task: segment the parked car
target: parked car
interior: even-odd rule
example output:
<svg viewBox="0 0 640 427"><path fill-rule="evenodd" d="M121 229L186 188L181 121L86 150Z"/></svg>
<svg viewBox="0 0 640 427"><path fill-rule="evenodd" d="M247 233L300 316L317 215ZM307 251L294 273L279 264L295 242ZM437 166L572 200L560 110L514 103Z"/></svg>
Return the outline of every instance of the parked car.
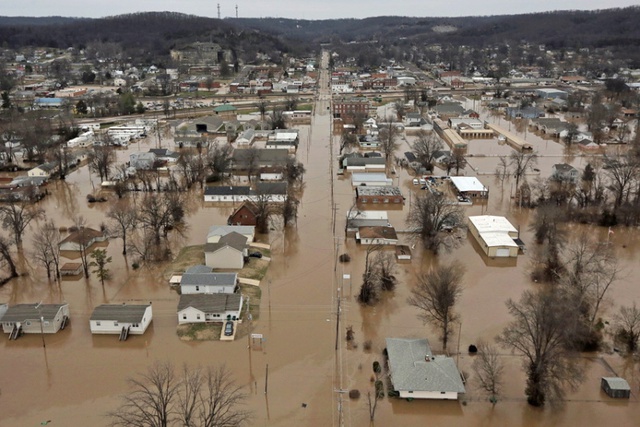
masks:
<svg viewBox="0 0 640 427"><path fill-rule="evenodd" d="M225 324L224 336L232 336L233 334L233 330L234 328L233 323L232 321L227 321Z"/></svg>
<svg viewBox="0 0 640 427"><path fill-rule="evenodd" d="M249 253L249 255L247 256L260 259L263 256L262 253L258 252L252 252L254 253Z"/></svg>
<svg viewBox="0 0 640 427"><path fill-rule="evenodd" d="M413 181L413 185L419 185L419 180L416 178L414 178Z"/></svg>

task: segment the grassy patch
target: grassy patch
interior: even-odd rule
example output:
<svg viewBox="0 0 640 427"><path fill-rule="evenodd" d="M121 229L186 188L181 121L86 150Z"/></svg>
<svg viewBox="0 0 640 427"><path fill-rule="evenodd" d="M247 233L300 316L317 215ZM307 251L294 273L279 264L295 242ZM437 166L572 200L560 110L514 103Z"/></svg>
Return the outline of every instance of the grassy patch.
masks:
<svg viewBox="0 0 640 427"><path fill-rule="evenodd" d="M177 334L182 341L202 341L219 340L223 324L219 322L213 323L202 323L178 325L177 330Z"/></svg>
<svg viewBox="0 0 640 427"><path fill-rule="evenodd" d="M239 277L257 280L260 281L263 279L266 274L269 265L268 261L261 259L250 257L248 262L244 266L242 270L238 273Z"/></svg>
<svg viewBox="0 0 640 427"><path fill-rule="evenodd" d="M187 246L181 249L181 250L175 259L168 265L163 274L167 281L172 275L181 274L188 268L195 265L205 264L204 245L195 245L193 246Z"/></svg>
<svg viewBox="0 0 640 427"><path fill-rule="evenodd" d="M261 297L262 291L260 287L251 285L241 284L239 286L240 293L245 297L245 305L248 298L249 304L245 306L245 309L241 315L242 318L246 320L249 312L252 316L253 320L258 320L260 313L260 309Z"/></svg>

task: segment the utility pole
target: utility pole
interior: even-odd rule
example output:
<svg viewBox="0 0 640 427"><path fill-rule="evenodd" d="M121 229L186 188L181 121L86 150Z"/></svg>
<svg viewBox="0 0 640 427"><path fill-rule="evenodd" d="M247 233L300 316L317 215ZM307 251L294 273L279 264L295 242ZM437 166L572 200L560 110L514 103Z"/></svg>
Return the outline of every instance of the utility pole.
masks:
<svg viewBox="0 0 640 427"><path fill-rule="evenodd" d="M340 305L341 303L340 292L341 287L338 287L337 290L337 309L336 316L337 314L336 331L335 350L338 351L339 342L339 338L340 316L341 309Z"/></svg>
<svg viewBox="0 0 640 427"><path fill-rule="evenodd" d="M265 384L265 388L264 393L266 396L268 389L268 364L266 364Z"/></svg>
<svg viewBox="0 0 640 427"><path fill-rule="evenodd" d="M43 348L47 348L46 347L44 336L44 328L43 330L44 317L42 316L41 309L42 302L39 302L35 307L35 308L38 312L40 318L40 322L41 334Z"/></svg>
<svg viewBox="0 0 640 427"><path fill-rule="evenodd" d="M237 3L235 7L236 15L236 20L238 17L238 7Z"/></svg>
<svg viewBox="0 0 640 427"><path fill-rule="evenodd" d="M220 19L221 19L220 6L219 2L217 5L217 18Z"/></svg>

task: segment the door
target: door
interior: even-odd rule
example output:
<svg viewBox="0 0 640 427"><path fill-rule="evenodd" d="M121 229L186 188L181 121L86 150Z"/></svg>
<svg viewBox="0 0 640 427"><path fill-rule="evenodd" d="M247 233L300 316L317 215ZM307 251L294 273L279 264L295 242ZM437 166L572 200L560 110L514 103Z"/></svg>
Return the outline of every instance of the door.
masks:
<svg viewBox="0 0 640 427"><path fill-rule="evenodd" d="M507 248L499 248L501 249L497 249L496 256L497 257L509 257L510 255L510 250Z"/></svg>

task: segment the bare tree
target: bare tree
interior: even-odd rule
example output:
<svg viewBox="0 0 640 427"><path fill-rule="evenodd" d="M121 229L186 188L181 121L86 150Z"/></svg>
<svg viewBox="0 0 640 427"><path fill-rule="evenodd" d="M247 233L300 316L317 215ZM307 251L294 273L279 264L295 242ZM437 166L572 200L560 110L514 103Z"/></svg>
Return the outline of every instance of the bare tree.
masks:
<svg viewBox="0 0 640 427"><path fill-rule="evenodd" d="M50 220L40 225L36 230L32 238L33 251L32 256L44 266L47 272L47 278L51 279L52 273L56 280L60 280L60 251L59 247L60 237L60 233L58 229L55 225L52 220Z"/></svg>
<svg viewBox="0 0 640 427"><path fill-rule="evenodd" d="M380 289L384 291L390 291L394 290L397 282L395 275L396 271L396 264L393 255L387 252L379 251L374 258L374 264L379 284Z"/></svg>
<svg viewBox="0 0 640 427"><path fill-rule="evenodd" d="M459 205L450 203L446 196L442 195L425 192L425 194L417 197L412 206L407 218L407 223L412 231L413 238L420 241L426 249L436 253L443 248L449 249L457 244L455 240L451 238L451 231L455 229L465 229L464 215L464 211Z"/></svg>
<svg viewBox="0 0 640 427"><path fill-rule="evenodd" d="M224 366L193 369L185 366L180 375L176 374L174 366L170 362L156 363L146 372L128 380L132 391L122 397L122 402L118 409L107 414L113 427L168 427L177 426L226 427L245 425L249 421L251 414L241 408L247 398L241 387L236 385L230 373Z"/></svg>
<svg viewBox="0 0 640 427"><path fill-rule="evenodd" d="M436 267L432 270L419 276L417 285L411 291L412 295L408 299L408 303L420 310L418 317L425 323L430 323L440 330L444 351L446 351L449 338L452 331L452 324L458 319L453 310L456 303L462 292L462 281L464 274L464 267L455 261L450 264Z"/></svg>
<svg viewBox="0 0 640 427"><path fill-rule="evenodd" d="M268 101L262 100L263 101L259 101L256 105L261 116L261 119L264 123L267 110L268 112L269 103Z"/></svg>
<svg viewBox="0 0 640 427"><path fill-rule="evenodd" d="M260 233L268 233L269 231L270 218L273 213L272 199L270 195L266 194L258 194L257 198L254 202L256 209L256 230Z"/></svg>
<svg viewBox="0 0 640 427"><path fill-rule="evenodd" d="M516 192L518 192L521 179L525 176L526 172L534 168L537 163L537 156L535 153L531 153L523 151L514 151L510 156L510 164L514 176L516 181L515 184L515 188Z"/></svg>
<svg viewBox="0 0 640 427"><path fill-rule="evenodd" d="M615 206L618 207L629 201L632 185L638 177L639 165L631 156L627 156L615 159L609 158L605 159L605 164L604 168L610 183L610 188L613 192L615 196Z"/></svg>
<svg viewBox="0 0 640 427"><path fill-rule="evenodd" d="M428 132L422 129L418 131L417 138L411 145L411 149L422 166L429 170L433 170L433 164L435 153L443 148L443 141L433 132Z"/></svg>
<svg viewBox="0 0 640 427"><path fill-rule="evenodd" d="M260 154L259 150L255 147L251 146L243 151L244 154L242 167L246 170L249 181L251 183L252 176L256 175L258 172L260 164Z"/></svg>
<svg viewBox="0 0 640 427"><path fill-rule="evenodd" d="M366 305L372 305L376 304L379 298L379 282L377 279L377 275L371 257L374 252L379 249L379 245L369 245L366 251L365 264L365 270L363 274L363 281L357 298L360 303Z"/></svg>
<svg viewBox="0 0 640 427"><path fill-rule="evenodd" d="M571 309L571 304L558 292L542 290L537 292L525 291L518 303L510 299L507 303L507 308L513 319L498 338L500 344L524 356L524 366L527 377L525 392L529 404L542 407L549 398L560 400L564 394L565 386L575 387L579 384L581 377L579 368L576 364L570 346L575 341L574 316Z"/></svg>
<svg viewBox="0 0 640 427"><path fill-rule="evenodd" d="M230 144L220 144L217 142L208 150L208 165L214 177L218 180L222 180L228 172L232 161L231 154L232 156L233 148Z"/></svg>
<svg viewBox="0 0 640 427"><path fill-rule="evenodd" d="M504 188L504 183L505 179L509 176L509 165L506 156L500 156L498 165L496 168L495 175L498 180L500 180L501 186L501 188Z"/></svg>
<svg viewBox="0 0 640 427"><path fill-rule="evenodd" d="M385 157L387 163L394 157L393 155L399 145L397 141L400 132L394 123L392 116L385 119L385 126L380 130L379 134L380 146L381 150Z"/></svg>
<svg viewBox="0 0 640 427"><path fill-rule="evenodd" d="M41 218L44 214L44 210L34 207L31 203L17 201L0 206L0 216L4 228L9 230L13 238L15 245L19 250L22 246L22 240L24 232L30 223L35 219Z"/></svg>
<svg viewBox="0 0 640 427"><path fill-rule="evenodd" d="M89 278L89 259L88 261L89 254L88 250L89 250L91 239L89 236L88 231L86 227L86 219L82 216L78 216L74 218L74 228L78 234L76 243L77 243L79 248L80 258L84 273L86 278Z"/></svg>
<svg viewBox="0 0 640 427"><path fill-rule="evenodd" d="M617 334L618 338L622 340L630 353L634 353L638 347L638 341L640 338L640 310L634 301L633 306L622 306L618 314L615 315L615 323L618 329Z"/></svg>
<svg viewBox="0 0 640 427"><path fill-rule="evenodd" d="M352 133L347 130L343 130L341 136L339 153L340 155L345 151L350 152L351 148L356 147L358 143L358 136Z"/></svg>
<svg viewBox="0 0 640 427"><path fill-rule="evenodd" d="M176 163L181 175L184 186L188 189L197 183L202 187L205 176L206 165L202 155L191 151L182 151Z"/></svg>
<svg viewBox="0 0 640 427"><path fill-rule="evenodd" d="M123 242L123 249L122 254L126 256L127 250L127 237L130 231L134 230L138 220L135 208L125 201L120 201L113 205L107 213L107 217L111 220L110 233L115 236L121 238Z"/></svg>
<svg viewBox="0 0 640 427"><path fill-rule="evenodd" d="M502 385L502 379L504 372L504 365L500 358L496 347L487 343L481 342L478 346L478 353L475 357L472 367L475 374L478 380L479 386L484 392L488 394L490 402L495 406L501 393Z"/></svg>
<svg viewBox="0 0 640 427"><path fill-rule="evenodd" d="M11 252L11 242L4 236L0 236L0 260L4 262L9 270L9 279L14 278L19 276L16 265Z"/></svg>
<svg viewBox="0 0 640 427"><path fill-rule="evenodd" d="M535 266L533 273L534 279L546 282L554 283L558 281L564 272L564 267L561 261L560 255L566 241L566 233L562 227L565 220L565 212L557 206L548 203L540 206L536 209L534 219L529 227L534 233L536 241L540 246L536 248L536 252L533 259Z"/></svg>
<svg viewBox="0 0 640 427"><path fill-rule="evenodd" d="M109 145L94 145L88 159L89 163L89 167L91 171L99 175L101 182L109 179L112 168L116 160L115 152L113 146Z"/></svg>
<svg viewBox="0 0 640 427"><path fill-rule="evenodd" d="M297 223L298 208L299 204L299 200L288 191L281 210L283 219L284 226L286 227L292 223Z"/></svg>
<svg viewBox="0 0 640 427"><path fill-rule="evenodd" d="M467 162L465 156L465 152L466 150L462 148L457 147L452 150L451 161L452 165L456 170L456 175L459 175L460 170L466 168Z"/></svg>

